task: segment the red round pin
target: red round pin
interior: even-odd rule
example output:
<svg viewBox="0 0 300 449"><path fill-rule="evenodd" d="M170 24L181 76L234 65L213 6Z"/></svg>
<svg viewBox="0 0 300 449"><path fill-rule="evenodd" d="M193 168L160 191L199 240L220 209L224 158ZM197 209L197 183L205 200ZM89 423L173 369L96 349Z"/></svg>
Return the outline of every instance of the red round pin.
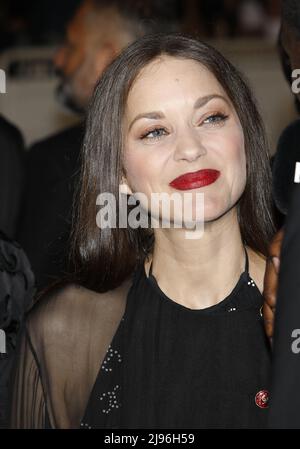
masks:
<svg viewBox="0 0 300 449"><path fill-rule="evenodd" d="M255 402L258 407L263 408L267 408L268 406L269 396L269 392L266 390L262 390L258 392L255 397Z"/></svg>

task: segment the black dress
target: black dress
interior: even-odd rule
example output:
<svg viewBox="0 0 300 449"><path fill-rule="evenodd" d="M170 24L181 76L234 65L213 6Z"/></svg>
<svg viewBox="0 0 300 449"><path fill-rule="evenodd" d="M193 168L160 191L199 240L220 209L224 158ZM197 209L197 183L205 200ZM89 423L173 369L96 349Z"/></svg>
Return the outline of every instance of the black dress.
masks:
<svg viewBox="0 0 300 449"><path fill-rule="evenodd" d="M143 263L136 270L131 288L128 294L125 312L108 349L90 396L80 428L145 428L154 429L247 428L265 428L267 421L270 360L270 348L264 332L261 314L262 296L248 272L248 259L246 253L246 267L232 292L217 305L201 310L190 309L168 298L160 289L151 271L147 279Z"/></svg>

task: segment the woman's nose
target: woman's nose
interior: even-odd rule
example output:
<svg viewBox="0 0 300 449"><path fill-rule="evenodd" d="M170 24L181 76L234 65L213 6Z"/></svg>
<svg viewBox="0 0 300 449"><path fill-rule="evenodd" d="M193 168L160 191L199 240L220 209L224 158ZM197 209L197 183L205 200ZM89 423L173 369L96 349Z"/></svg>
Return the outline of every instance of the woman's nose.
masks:
<svg viewBox="0 0 300 449"><path fill-rule="evenodd" d="M181 133L178 138L175 149L174 158L175 160L179 160L183 159L184 160L193 161L207 153L202 137L197 133L193 130L189 130Z"/></svg>

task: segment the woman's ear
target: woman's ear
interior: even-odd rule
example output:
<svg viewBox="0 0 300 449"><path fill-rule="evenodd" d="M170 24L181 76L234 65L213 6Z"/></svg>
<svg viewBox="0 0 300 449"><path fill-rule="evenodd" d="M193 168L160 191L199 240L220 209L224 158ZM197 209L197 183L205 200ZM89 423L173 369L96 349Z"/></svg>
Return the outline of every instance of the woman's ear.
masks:
<svg viewBox="0 0 300 449"><path fill-rule="evenodd" d="M122 174L121 183L119 185L119 192L128 195L132 195L133 193L131 189L128 184L126 177L123 175Z"/></svg>

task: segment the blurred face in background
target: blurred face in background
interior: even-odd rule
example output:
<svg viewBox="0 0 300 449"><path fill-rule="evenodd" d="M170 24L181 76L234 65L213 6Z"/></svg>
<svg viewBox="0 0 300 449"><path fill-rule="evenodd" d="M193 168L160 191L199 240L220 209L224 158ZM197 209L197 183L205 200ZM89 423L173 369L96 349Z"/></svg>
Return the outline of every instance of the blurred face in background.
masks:
<svg viewBox="0 0 300 449"><path fill-rule="evenodd" d="M54 64L60 80L57 90L59 101L75 112L80 113L84 112L92 95L95 85L102 72L116 55L116 46L108 36L108 25L112 11L96 12L91 1L85 0L73 17L67 27L65 41L63 45L57 52L54 58Z"/></svg>

